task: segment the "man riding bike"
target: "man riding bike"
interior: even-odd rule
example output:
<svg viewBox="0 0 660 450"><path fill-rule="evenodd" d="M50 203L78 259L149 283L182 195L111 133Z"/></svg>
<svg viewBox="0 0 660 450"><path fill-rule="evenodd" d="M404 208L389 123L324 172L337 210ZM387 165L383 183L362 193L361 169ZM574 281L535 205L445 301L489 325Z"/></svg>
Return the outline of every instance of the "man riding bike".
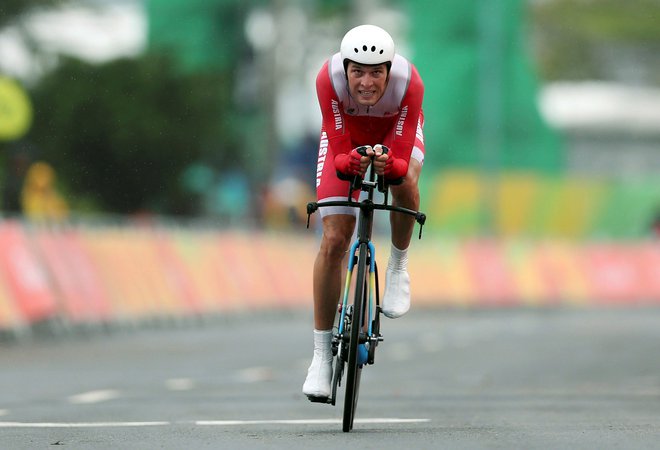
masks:
<svg viewBox="0 0 660 450"><path fill-rule="evenodd" d="M422 80L413 64L395 52L393 39L384 29L372 25L362 25L348 31L341 42L340 51L324 63L316 79L317 94L322 115L322 123L316 181L318 202L344 200L348 192L350 176L363 175L372 161L375 172L389 181L394 205L415 210L419 208L418 182L424 159L422 99L424 91ZM348 250L356 222L356 209L345 207L329 207L321 209L323 235L313 271L314 319L314 354L302 391L307 397L326 398L331 394L332 360L331 340L335 316L342 283L342 262ZM408 251L415 221L411 216L392 214L390 218L392 246L387 268L382 310L386 317L397 318L406 313L410 306L410 282L407 270ZM357 147L366 147L366 156L360 154ZM354 192L356 200L360 192Z"/></svg>

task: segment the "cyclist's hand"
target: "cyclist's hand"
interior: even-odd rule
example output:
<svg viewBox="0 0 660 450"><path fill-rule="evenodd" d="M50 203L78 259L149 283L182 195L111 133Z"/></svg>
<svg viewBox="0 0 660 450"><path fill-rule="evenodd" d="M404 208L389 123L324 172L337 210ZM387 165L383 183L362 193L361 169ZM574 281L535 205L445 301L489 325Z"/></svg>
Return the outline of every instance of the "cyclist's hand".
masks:
<svg viewBox="0 0 660 450"><path fill-rule="evenodd" d="M360 155L360 175L363 176L365 175L366 171L371 163L374 152L373 148L370 146L362 146L355 149L353 149L351 153L356 152Z"/></svg>
<svg viewBox="0 0 660 450"><path fill-rule="evenodd" d="M386 173L386 169L389 164L391 166L393 160L389 156L387 147L378 144L374 146L374 157L373 162L375 171L377 175L383 175Z"/></svg>
<svg viewBox="0 0 660 450"><path fill-rule="evenodd" d="M354 149L347 154L340 154L335 157L335 167L340 173L351 176L356 175L364 176L365 173L371 161L371 157L373 154L373 149L369 146L362 146Z"/></svg>
<svg viewBox="0 0 660 450"><path fill-rule="evenodd" d="M378 175L384 175L387 180L398 180L406 176L408 165L406 161L400 158L396 158L390 154L388 148L379 144L374 147L375 154L374 161L374 166Z"/></svg>

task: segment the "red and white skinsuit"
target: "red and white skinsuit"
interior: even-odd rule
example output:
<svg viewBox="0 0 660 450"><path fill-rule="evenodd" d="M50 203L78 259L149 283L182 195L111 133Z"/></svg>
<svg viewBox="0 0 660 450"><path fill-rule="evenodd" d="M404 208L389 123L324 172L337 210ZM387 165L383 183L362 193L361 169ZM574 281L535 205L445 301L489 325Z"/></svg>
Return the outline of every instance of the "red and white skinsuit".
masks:
<svg viewBox="0 0 660 450"><path fill-rule="evenodd" d="M353 148L363 145L383 144L390 149L390 157L404 160L406 169L411 157L423 164L424 158L423 118L422 105L424 87L421 79L414 65L400 55L395 55L389 74L389 80L383 95L374 106L362 106L350 96L344 67L339 52L323 65L317 77L316 84L318 98L322 115L322 123L316 181L318 201L345 200L348 193L348 181L343 181L337 177L334 159L338 154L348 154ZM320 210L323 216L333 214L355 214L354 208L328 207ZM360 192L355 192L356 199Z"/></svg>

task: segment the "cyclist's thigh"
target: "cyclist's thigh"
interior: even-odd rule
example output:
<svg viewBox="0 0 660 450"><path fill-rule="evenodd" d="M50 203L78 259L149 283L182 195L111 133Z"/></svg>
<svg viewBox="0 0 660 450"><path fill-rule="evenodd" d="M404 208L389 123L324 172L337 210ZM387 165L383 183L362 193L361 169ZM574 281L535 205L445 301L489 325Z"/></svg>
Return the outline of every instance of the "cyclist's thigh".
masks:
<svg viewBox="0 0 660 450"><path fill-rule="evenodd" d="M320 203L330 201L343 200L347 200L349 191L349 182L339 179L337 176L332 155L328 147L328 141L326 133L322 129L319 147L319 155L317 165L317 175L316 179L317 195L317 201ZM356 216L356 208L344 207L332 207L319 208L319 211L322 217L333 215L345 215ZM359 195L359 191L353 192L353 198L357 199Z"/></svg>

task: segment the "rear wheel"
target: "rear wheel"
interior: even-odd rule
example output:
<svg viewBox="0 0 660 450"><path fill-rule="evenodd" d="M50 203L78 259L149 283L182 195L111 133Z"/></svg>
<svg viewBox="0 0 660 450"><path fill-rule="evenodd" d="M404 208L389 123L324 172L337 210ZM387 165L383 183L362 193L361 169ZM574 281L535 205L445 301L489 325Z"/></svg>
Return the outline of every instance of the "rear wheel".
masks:
<svg viewBox="0 0 660 450"><path fill-rule="evenodd" d="M348 432L352 430L358 397L362 365L358 363L358 356L360 340L360 335L364 336L363 328L364 322L363 316L367 290L367 264L368 248L367 244L360 244L357 269L355 296L352 312L350 334L348 346L347 372L343 419L343 431ZM362 339L363 343L366 339Z"/></svg>

